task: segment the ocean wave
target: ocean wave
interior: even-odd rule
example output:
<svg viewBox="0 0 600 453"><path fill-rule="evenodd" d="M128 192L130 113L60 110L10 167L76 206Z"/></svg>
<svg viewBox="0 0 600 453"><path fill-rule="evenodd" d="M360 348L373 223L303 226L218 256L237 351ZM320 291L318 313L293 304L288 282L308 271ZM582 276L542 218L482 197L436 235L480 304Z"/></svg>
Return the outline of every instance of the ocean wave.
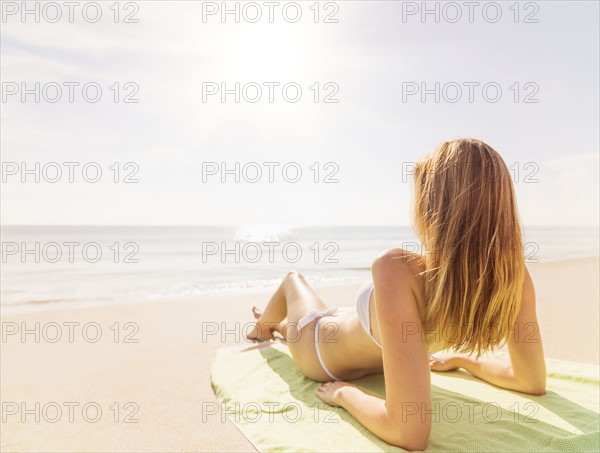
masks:
<svg viewBox="0 0 600 453"><path fill-rule="evenodd" d="M100 294L89 290L84 293L67 297L60 297L40 298L32 295L8 300L4 291L2 297L1 313L5 315L68 308L77 308L94 307L99 305L180 299L199 298L205 296L224 294L273 293L281 283L281 278L272 279L254 279L235 281L217 281L210 283L193 283L150 288L146 286L137 288L125 287L119 289L111 288L111 297L105 297ZM365 277L351 276L314 276L308 275L306 278L310 285L316 288L361 283Z"/></svg>

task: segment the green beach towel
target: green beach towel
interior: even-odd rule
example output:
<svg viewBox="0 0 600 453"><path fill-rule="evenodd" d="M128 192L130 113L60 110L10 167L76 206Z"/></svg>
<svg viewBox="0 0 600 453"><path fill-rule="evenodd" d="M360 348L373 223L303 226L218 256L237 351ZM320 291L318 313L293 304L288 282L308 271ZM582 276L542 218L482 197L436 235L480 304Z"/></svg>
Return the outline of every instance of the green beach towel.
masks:
<svg viewBox="0 0 600 453"><path fill-rule="evenodd" d="M599 366L547 359L548 380L546 396L532 396L497 388L480 380L461 370L443 373L432 373L432 392L434 407L432 431L426 451L513 452L531 451L540 452L562 451L566 452L599 451ZM346 452L405 451L384 442L369 432L344 410L324 404L315 394L317 383L305 377L295 365L285 344L273 343L264 347L242 352L239 348L219 349L213 364L211 378L214 391L220 403L219 413L231 420L259 451L327 451ZM383 375L373 375L351 382L367 392L382 397L384 393Z"/></svg>

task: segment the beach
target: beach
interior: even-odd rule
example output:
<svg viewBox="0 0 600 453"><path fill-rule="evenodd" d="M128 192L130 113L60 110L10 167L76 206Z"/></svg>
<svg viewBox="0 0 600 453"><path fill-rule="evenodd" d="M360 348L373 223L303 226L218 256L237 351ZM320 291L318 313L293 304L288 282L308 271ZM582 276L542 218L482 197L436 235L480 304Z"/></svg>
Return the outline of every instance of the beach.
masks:
<svg viewBox="0 0 600 453"><path fill-rule="evenodd" d="M600 45L600 2L308 1L295 2L127 1L104 2L2 1L0 35L2 102L0 108L0 452L97 452L388 451L391 444L438 453L450 451L599 451L600 331ZM299 272L329 307L356 307L357 290L372 278L371 265L393 248L427 258L427 273L442 270L438 294L452 293L451 302L433 310L441 318L453 313L456 323L487 323L459 345L497 336L494 321L515 317L514 304L497 303L496 293L515 294L507 267L524 261L534 280L544 356L548 358L545 396L538 336L531 337L531 313L523 309L515 342L536 344L521 348L513 368L449 359L444 368L463 363L481 380L464 370L430 376L425 350L393 348L381 323L384 340L351 310L347 313L346 352L318 347L339 338L325 335L327 319L299 330L316 357L292 356L284 339L256 344L245 339L255 324L253 305L263 310L289 271ZM386 376L370 374L352 383L380 401L354 391L329 392L298 370L294 357L311 376L320 362L324 377L351 376L382 370L379 353L386 354ZM428 319L428 353L442 363L457 326ZM392 302L407 315L388 316L398 345L417 332L408 293ZM380 296L404 278L402 270L378 282L373 294L380 308L386 304ZM431 300L414 289L421 314ZM451 420L457 405L469 419ZM371 318L375 303L358 305ZM327 359L348 359L346 370ZM339 411L323 401L341 402Z"/></svg>
<svg viewBox="0 0 600 453"><path fill-rule="evenodd" d="M249 345L243 338L244 327L251 324L251 306L265 306L269 295L262 292L232 294L207 294L194 297L68 309L59 309L2 316L1 371L2 429L1 448L5 451L253 451L253 446L225 417L214 397L210 382L211 363L218 348ZM536 288L538 317L546 357L595 364L599 363L599 258L594 257L528 264ZM319 293L327 305L353 306L358 284L318 288Z"/></svg>

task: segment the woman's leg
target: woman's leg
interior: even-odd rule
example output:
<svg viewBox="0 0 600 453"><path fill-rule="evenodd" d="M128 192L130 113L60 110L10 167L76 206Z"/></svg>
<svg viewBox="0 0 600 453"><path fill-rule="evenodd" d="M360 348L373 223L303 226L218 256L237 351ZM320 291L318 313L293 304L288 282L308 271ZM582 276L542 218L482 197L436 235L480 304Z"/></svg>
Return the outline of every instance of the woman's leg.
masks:
<svg viewBox="0 0 600 453"><path fill-rule="evenodd" d="M302 275L291 271L283 280L281 285L276 292L259 318L255 327L248 337L261 335L262 339L268 339L274 330L280 332L286 339L291 354L297 366L307 377L319 381L325 381L330 380L317 358L314 330L316 321L309 323L300 331L297 326L300 319L312 311L324 311L328 308L306 281ZM287 317L287 322L282 324L282 320Z"/></svg>
<svg viewBox="0 0 600 453"><path fill-rule="evenodd" d="M308 313L313 310L326 310L327 308L325 304L308 284L302 275L296 272L290 272L284 278L281 284L258 319L256 325L247 335L248 339L266 340L270 339L274 330L280 333L286 338L287 328L295 330L290 334L292 338L296 338L297 334L295 329L299 320ZM287 324L281 323L287 316Z"/></svg>

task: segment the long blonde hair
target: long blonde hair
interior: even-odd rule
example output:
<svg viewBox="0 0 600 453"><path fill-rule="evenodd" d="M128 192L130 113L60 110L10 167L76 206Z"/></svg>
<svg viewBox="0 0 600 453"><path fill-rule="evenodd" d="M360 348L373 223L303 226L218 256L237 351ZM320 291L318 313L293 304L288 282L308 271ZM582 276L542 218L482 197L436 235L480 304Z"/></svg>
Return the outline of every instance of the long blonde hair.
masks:
<svg viewBox="0 0 600 453"><path fill-rule="evenodd" d="M441 343L460 352L481 354L505 343L510 333L520 308L522 291L525 275L523 243L514 189L509 170L500 155L488 145L476 139L462 139L444 143L415 166L415 195L414 226L425 250L425 293L427 301L427 323L442 327L453 326L453 335L443 335Z"/></svg>

